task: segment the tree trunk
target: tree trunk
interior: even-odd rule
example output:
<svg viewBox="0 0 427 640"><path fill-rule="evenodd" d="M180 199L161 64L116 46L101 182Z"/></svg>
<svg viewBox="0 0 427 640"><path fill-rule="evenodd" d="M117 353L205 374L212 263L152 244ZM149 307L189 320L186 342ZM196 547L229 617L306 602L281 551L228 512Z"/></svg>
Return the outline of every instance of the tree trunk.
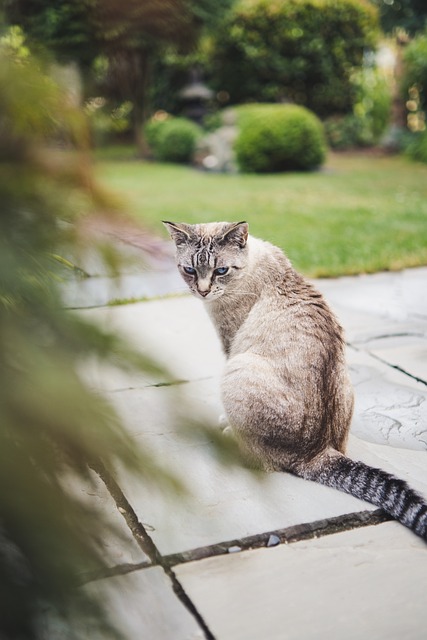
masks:
<svg viewBox="0 0 427 640"><path fill-rule="evenodd" d="M403 75L403 55L404 49L408 41L398 36L396 40L397 47L396 52L396 58L394 72L394 83L391 116L391 124L394 129L398 131L406 130L407 125L407 117L406 100L402 93L401 86L401 82Z"/></svg>
<svg viewBox="0 0 427 640"><path fill-rule="evenodd" d="M134 141L138 151L138 156L144 158L149 155L149 148L143 131L146 120L146 115L143 106L137 102L133 102L133 135Z"/></svg>
<svg viewBox="0 0 427 640"><path fill-rule="evenodd" d="M122 48L109 54L110 74L110 91L122 100L132 102L132 121L133 137L140 156L145 157L149 154L143 131L144 124L149 114L148 95L150 61L149 63L150 50L133 48Z"/></svg>

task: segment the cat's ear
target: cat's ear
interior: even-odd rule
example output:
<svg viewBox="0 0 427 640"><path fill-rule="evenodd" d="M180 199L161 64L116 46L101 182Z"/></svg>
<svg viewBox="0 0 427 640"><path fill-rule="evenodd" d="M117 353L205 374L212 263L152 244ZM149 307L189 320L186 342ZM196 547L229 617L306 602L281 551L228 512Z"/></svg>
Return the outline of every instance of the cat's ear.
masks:
<svg viewBox="0 0 427 640"><path fill-rule="evenodd" d="M221 242L230 242L235 244L241 248L245 247L247 242L248 234L248 223L244 221L236 223L231 223L224 233L221 239Z"/></svg>
<svg viewBox="0 0 427 640"><path fill-rule="evenodd" d="M174 223L166 221L162 221L165 226L168 230L171 237L177 246L187 243L191 241L192 235L190 226L183 223Z"/></svg>

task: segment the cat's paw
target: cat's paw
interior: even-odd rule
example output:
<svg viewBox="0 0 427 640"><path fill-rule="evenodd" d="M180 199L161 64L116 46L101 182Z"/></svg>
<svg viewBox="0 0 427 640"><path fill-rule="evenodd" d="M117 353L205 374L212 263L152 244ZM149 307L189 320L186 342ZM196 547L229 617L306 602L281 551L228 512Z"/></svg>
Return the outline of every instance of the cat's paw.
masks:
<svg viewBox="0 0 427 640"><path fill-rule="evenodd" d="M218 419L218 423L219 427L223 430L228 426L228 419L226 415L227 414L221 414Z"/></svg>
<svg viewBox="0 0 427 640"><path fill-rule="evenodd" d="M218 419L218 423L223 434L227 436L232 436L233 432L232 428L229 424L227 416L225 414L221 414Z"/></svg>

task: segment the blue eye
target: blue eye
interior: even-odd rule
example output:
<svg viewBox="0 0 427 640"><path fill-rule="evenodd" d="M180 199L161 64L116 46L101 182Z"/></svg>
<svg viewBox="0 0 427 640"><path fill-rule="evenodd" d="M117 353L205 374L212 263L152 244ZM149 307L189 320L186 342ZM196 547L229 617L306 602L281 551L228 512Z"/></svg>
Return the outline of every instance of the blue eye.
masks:
<svg viewBox="0 0 427 640"><path fill-rule="evenodd" d="M215 269L214 273L216 274L214 275L225 275L229 270L229 268L227 267L220 267L216 269Z"/></svg>
<svg viewBox="0 0 427 640"><path fill-rule="evenodd" d="M194 275L196 272L196 271L193 267L185 266L184 265L183 269L186 274L190 275Z"/></svg>

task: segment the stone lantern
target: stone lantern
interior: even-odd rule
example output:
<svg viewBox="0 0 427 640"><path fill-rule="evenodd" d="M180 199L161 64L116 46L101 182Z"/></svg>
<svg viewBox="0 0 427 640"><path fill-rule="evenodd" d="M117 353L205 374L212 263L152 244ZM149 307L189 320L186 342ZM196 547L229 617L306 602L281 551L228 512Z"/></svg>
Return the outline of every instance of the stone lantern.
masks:
<svg viewBox="0 0 427 640"><path fill-rule="evenodd" d="M179 96L183 104L183 115L197 123L201 124L207 112L207 103L214 97L214 92L205 85L201 79L201 73L197 70L192 70L191 75L190 82L179 92Z"/></svg>

